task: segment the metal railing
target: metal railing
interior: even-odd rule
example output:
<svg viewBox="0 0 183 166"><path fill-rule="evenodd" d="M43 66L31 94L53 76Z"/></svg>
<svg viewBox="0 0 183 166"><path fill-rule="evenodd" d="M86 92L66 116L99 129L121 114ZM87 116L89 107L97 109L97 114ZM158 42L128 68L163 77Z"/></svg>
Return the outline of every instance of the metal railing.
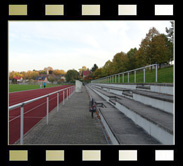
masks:
<svg viewBox="0 0 183 166"><path fill-rule="evenodd" d="M21 146L23 144L24 128L24 107L25 105L33 102L43 98L47 98L46 116L46 123L48 126L49 116L49 96L57 93L57 113L59 110L59 92L62 92L63 90L63 106L65 103L65 91L67 91L67 96L66 100L68 100L74 92L75 90L75 86L71 86L71 87L66 88L50 93L33 99L26 101L25 101L21 103L10 106L9 107L9 111L16 108L20 107L20 142Z"/></svg>
<svg viewBox="0 0 183 166"><path fill-rule="evenodd" d="M134 72L134 83L136 83L136 71L141 70L143 70L143 80L144 84L146 81L145 74L146 68L149 68L155 66L155 82L158 82L158 64L151 64L153 65L149 65L142 67L127 71L119 73L104 77L91 81L91 83L101 83L105 82L112 83L120 83L120 78L121 74L123 76L122 79L122 83L124 83L124 77L127 72L128 75L128 84L129 82L129 73ZM117 78L118 76L118 80L117 82Z"/></svg>

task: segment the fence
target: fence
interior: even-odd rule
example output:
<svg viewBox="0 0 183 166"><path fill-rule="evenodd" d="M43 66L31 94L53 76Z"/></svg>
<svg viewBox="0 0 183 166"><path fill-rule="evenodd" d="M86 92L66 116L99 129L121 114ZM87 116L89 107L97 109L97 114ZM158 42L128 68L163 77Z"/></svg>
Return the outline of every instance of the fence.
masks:
<svg viewBox="0 0 183 166"><path fill-rule="evenodd" d="M66 97L67 96L66 100L68 100L74 92L75 90L75 86L71 86L71 87L66 88L50 93L49 94L38 97L24 102L10 106L9 107L9 111L14 109L20 107L20 142L21 146L23 144L24 128L24 107L25 105L41 99L46 98L47 98L46 115L46 122L48 126L49 118L49 96L57 93L57 113L59 110L59 92L63 92L63 106L65 103L65 92L67 93Z"/></svg>
<svg viewBox="0 0 183 166"><path fill-rule="evenodd" d="M104 77L91 81L91 83L105 83L103 82L112 83L120 83L120 78L121 74L123 76L122 79L122 83L124 83L124 78L125 74L128 74L128 84L129 82L129 73L134 72L134 83L136 83L136 71L143 70L143 80L144 84L146 81L145 74L146 68L155 67L155 82L158 82L158 64L153 64L151 65L146 66L139 68L138 68L131 70L120 73L115 74L108 76ZM117 78L118 76L118 80L117 82Z"/></svg>

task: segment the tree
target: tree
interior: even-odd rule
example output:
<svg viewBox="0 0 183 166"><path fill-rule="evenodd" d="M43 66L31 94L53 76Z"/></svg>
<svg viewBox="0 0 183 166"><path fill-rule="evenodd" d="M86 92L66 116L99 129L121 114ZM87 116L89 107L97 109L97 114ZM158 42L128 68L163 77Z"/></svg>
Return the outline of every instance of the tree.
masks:
<svg viewBox="0 0 183 166"><path fill-rule="evenodd" d="M174 33L174 23L175 22L171 21L170 20L171 26L169 29L166 27L167 36L169 41L173 43L174 37L173 39Z"/></svg>
<svg viewBox="0 0 183 166"><path fill-rule="evenodd" d="M102 68L102 72L101 70L102 76L104 76L111 75L113 72L113 70L114 72L112 63L109 59Z"/></svg>
<svg viewBox="0 0 183 166"><path fill-rule="evenodd" d="M32 71L31 75L31 79L35 79L38 75L39 77L39 72L35 71Z"/></svg>
<svg viewBox="0 0 183 166"><path fill-rule="evenodd" d="M97 68L98 70L98 67L95 63L91 70L91 72L95 72L96 70Z"/></svg>
<svg viewBox="0 0 183 166"><path fill-rule="evenodd" d="M26 77L25 75L26 79L32 80L30 79L35 79L38 75L39 77L39 72L35 71L30 71L30 70L26 72Z"/></svg>
<svg viewBox="0 0 183 166"><path fill-rule="evenodd" d="M135 64L136 68L141 67L146 65L146 63L143 53L143 48L140 47L136 52L134 56L135 56Z"/></svg>
<svg viewBox="0 0 183 166"><path fill-rule="evenodd" d="M151 62L156 63L158 63L161 68L161 66L162 63L168 63L169 61L173 56L173 50L170 49L174 47L171 47L170 42L169 42L167 37L163 34L156 36L153 38L151 44L150 42L150 47L149 49L151 53L153 56L153 61Z"/></svg>
<svg viewBox="0 0 183 166"><path fill-rule="evenodd" d="M127 69L130 70L137 68L136 67L136 62L135 55L137 51L137 49L135 48L131 49L127 52L128 62L129 60L129 62L127 66Z"/></svg>
<svg viewBox="0 0 183 166"><path fill-rule="evenodd" d="M47 70L52 70L53 72L53 68L49 66L50 67L46 67L44 68L45 72Z"/></svg>
<svg viewBox="0 0 183 166"><path fill-rule="evenodd" d="M86 82L90 82L92 80L92 76L90 75L88 76L86 76L83 80Z"/></svg>
<svg viewBox="0 0 183 166"><path fill-rule="evenodd" d="M68 70L65 76L66 78L67 83L68 82L72 82L78 79L79 78L79 74L76 70L72 69L73 70Z"/></svg>
<svg viewBox="0 0 183 166"><path fill-rule="evenodd" d="M168 37L165 35L163 35L165 42L166 46L168 49L168 56L169 62L173 60L173 44L169 39L168 41Z"/></svg>
<svg viewBox="0 0 183 166"><path fill-rule="evenodd" d="M42 70L38 72L40 73L38 74L46 74L48 73L44 70Z"/></svg>
<svg viewBox="0 0 183 166"><path fill-rule="evenodd" d="M102 77L102 68L98 68L98 70L97 68L93 74L94 79L98 79L98 78Z"/></svg>
<svg viewBox="0 0 183 166"><path fill-rule="evenodd" d="M25 79L26 79L26 73L27 72L23 71L19 73L22 74L22 78Z"/></svg>
<svg viewBox="0 0 183 166"><path fill-rule="evenodd" d="M12 79L16 77L23 77L23 74L19 72L17 72L13 71L9 73L9 79Z"/></svg>
<svg viewBox="0 0 183 166"><path fill-rule="evenodd" d="M9 79L11 79L12 80L14 76L15 71L13 71L9 73Z"/></svg>
<svg viewBox="0 0 183 166"><path fill-rule="evenodd" d="M54 71L53 69L53 74L57 75L61 75L64 74L65 76L66 72L63 70L55 69Z"/></svg>
<svg viewBox="0 0 183 166"><path fill-rule="evenodd" d="M155 61L153 51L152 53L150 46L151 48L150 43L151 43L153 38L158 35L160 35L158 31L157 32L156 27L155 29L154 27L150 29L148 33L147 33L145 38L141 41L140 47L139 51L140 50L141 55L144 59L145 60L145 64L142 65L153 64L154 62Z"/></svg>
<svg viewBox="0 0 183 166"><path fill-rule="evenodd" d="M152 39L156 36L160 34L158 30L154 27L153 28L152 27L146 35L145 40L146 38L148 42L152 41Z"/></svg>
<svg viewBox="0 0 183 166"><path fill-rule="evenodd" d="M87 71L87 67L85 66L81 66L83 67L79 69L79 73L81 76L83 71Z"/></svg>
<svg viewBox="0 0 183 166"><path fill-rule="evenodd" d="M46 67L45 66L44 71L46 71L47 74L49 74L51 70L52 73L53 69L53 68L49 66L50 67Z"/></svg>
<svg viewBox="0 0 183 166"><path fill-rule="evenodd" d="M55 81L55 77L53 75L49 75L48 77L48 81L52 83Z"/></svg>
<svg viewBox="0 0 183 166"><path fill-rule="evenodd" d="M166 29L167 35L166 36L168 39L167 44L170 49L171 53L169 57L169 61L172 61L173 59L173 49L174 35L174 22L172 21L170 21L171 25L171 26L168 30L167 26Z"/></svg>
<svg viewBox="0 0 183 166"><path fill-rule="evenodd" d="M127 70L128 61L128 57L127 56L124 52L119 52L121 53L117 53L113 58L112 63L114 65L112 65L114 69L113 74L123 72Z"/></svg>

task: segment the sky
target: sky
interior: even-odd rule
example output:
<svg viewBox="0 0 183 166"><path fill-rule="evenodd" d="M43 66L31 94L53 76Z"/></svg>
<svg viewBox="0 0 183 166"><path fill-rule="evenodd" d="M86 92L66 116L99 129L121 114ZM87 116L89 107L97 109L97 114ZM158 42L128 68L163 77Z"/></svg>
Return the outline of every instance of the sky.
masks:
<svg viewBox="0 0 183 166"><path fill-rule="evenodd" d="M95 63L98 67L102 67L108 60L112 60L114 55L122 51L126 53L132 48L138 48L143 38L144 39L150 28L154 27L161 33L166 34L165 27L171 27L170 21L9 21L9 71L26 71L35 69L36 70L42 70L46 67L50 66L54 69L62 69L66 71L72 69L78 70L84 66L91 69Z"/></svg>

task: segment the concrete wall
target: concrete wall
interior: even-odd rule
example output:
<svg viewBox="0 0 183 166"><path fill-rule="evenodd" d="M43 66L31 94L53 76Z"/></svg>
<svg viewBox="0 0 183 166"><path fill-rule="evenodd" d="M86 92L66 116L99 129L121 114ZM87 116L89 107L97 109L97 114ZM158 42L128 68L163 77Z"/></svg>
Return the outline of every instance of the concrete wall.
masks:
<svg viewBox="0 0 183 166"><path fill-rule="evenodd" d="M173 95L174 93L174 88L173 84L163 83L151 83L137 84L133 83L125 84L104 84L100 83L97 85L105 85L113 87L116 87L130 89L136 89L137 85L145 85L150 86L150 91L159 93L163 93ZM98 84L96 83L91 83L96 85Z"/></svg>
<svg viewBox="0 0 183 166"><path fill-rule="evenodd" d="M104 95L96 90L94 90L97 94L113 105L115 107L129 118L135 123L141 127L150 135L159 141L163 144L171 145L174 144L173 135L171 134L162 127L155 123L151 121L150 121L142 116L133 111L117 102L114 104L109 101L110 98ZM168 106L172 108L172 105L170 105ZM162 103L163 106L166 103ZM173 112L168 111L171 113Z"/></svg>
<svg viewBox="0 0 183 166"><path fill-rule="evenodd" d="M78 80L76 80L75 83L75 92L81 92L82 86L82 82Z"/></svg>
<svg viewBox="0 0 183 166"><path fill-rule="evenodd" d="M168 132L154 123L150 121L149 121L141 116L130 110L122 105L118 103L117 102L115 107L123 113L135 123L141 127L150 135L159 141L163 144L172 145L173 143L173 135L172 135Z"/></svg>
<svg viewBox="0 0 183 166"><path fill-rule="evenodd" d="M171 102L166 101L162 100L160 100L149 97L137 94L134 93L133 95L133 99L140 102L145 104L148 105L149 105L156 108L160 109L165 112L167 112L173 114L173 103Z"/></svg>
<svg viewBox="0 0 183 166"><path fill-rule="evenodd" d="M173 95L174 88L172 87L174 86L163 86L155 85L151 85L150 87L151 91L158 92L159 93L163 93Z"/></svg>

